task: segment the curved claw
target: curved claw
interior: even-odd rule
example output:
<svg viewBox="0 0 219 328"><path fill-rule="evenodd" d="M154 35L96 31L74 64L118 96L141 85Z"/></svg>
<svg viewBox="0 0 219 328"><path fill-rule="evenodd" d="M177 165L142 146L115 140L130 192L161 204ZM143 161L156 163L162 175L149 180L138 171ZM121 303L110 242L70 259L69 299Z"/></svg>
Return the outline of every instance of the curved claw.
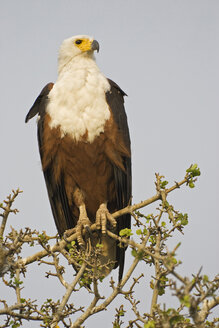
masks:
<svg viewBox="0 0 219 328"><path fill-rule="evenodd" d="M89 224L89 226L88 225L84 226L84 227L86 231L89 235L90 237L92 233L90 226Z"/></svg>
<svg viewBox="0 0 219 328"><path fill-rule="evenodd" d="M111 225L115 228L117 224L116 220L114 219L112 215L108 210L106 204L101 204L99 208L96 213L96 223L97 229L101 229L102 233L102 234L106 234L106 229L107 221L109 221Z"/></svg>
<svg viewBox="0 0 219 328"><path fill-rule="evenodd" d="M64 240L66 240L64 241L68 243L69 241L66 239L68 238L77 231L76 230L75 228L71 228L73 229L69 229L64 232L63 237Z"/></svg>

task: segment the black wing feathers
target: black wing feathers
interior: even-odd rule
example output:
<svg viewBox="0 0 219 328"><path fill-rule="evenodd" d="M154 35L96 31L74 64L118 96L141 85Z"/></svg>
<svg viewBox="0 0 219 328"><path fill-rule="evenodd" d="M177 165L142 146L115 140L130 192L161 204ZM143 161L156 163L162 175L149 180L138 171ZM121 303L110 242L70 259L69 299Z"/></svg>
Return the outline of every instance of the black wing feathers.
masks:
<svg viewBox="0 0 219 328"><path fill-rule="evenodd" d="M127 118L124 107L124 100L123 98L125 94L116 83L109 79L108 80L111 87L110 91L106 93L106 99L108 104L112 110L114 119L117 125L122 137L126 147L130 152L130 139L128 126L127 122ZM121 209L127 206L131 201L131 157L123 157L123 163L125 168L125 172L116 166L114 166L114 175L116 187L117 199L117 208ZM118 218L117 223L117 234L122 229L131 227L131 217L129 213ZM124 266L124 262L125 248L117 247L117 261L119 265L119 280L121 280L123 272Z"/></svg>

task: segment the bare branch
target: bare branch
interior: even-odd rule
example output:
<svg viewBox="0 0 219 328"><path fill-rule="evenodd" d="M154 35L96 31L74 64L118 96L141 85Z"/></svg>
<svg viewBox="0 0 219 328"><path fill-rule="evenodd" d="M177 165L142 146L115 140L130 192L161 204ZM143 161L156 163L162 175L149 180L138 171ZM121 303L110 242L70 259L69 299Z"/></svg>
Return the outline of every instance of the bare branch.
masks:
<svg viewBox="0 0 219 328"><path fill-rule="evenodd" d="M62 299L62 301L56 313L52 322L51 328L56 327L57 324L62 316L62 313L65 306L68 301L70 296L76 285L78 283L86 268L86 263L84 262L81 267L72 283L68 285L67 286L66 292Z"/></svg>
<svg viewBox="0 0 219 328"><path fill-rule="evenodd" d="M2 222L0 228L0 243L2 243L2 240L4 232L6 225L7 220L10 213L12 213L16 214L18 211L17 209L13 209L11 208L15 200L19 193L22 193L22 191L18 189L16 191L12 190L13 195L9 195L7 198L8 199L4 201L5 205L5 207L2 203L1 207L4 211L0 216L2 216Z"/></svg>

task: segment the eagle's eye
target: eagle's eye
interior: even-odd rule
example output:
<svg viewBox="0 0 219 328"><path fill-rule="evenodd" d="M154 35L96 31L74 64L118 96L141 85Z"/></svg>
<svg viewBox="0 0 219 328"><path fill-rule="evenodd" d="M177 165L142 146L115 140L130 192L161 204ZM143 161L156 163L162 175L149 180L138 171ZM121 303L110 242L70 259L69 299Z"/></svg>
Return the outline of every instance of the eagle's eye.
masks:
<svg viewBox="0 0 219 328"><path fill-rule="evenodd" d="M82 40L79 39L75 41L75 44L79 44L78 45L82 43Z"/></svg>

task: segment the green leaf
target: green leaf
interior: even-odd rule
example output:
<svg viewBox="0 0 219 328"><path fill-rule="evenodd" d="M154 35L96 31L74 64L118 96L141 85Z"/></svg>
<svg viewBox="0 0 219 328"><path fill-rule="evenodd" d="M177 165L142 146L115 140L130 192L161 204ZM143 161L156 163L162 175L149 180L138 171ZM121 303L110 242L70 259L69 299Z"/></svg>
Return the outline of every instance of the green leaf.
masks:
<svg viewBox="0 0 219 328"><path fill-rule="evenodd" d="M179 221L180 220L182 225L184 225L184 226L188 224L188 215L186 212L185 214L179 213L176 219Z"/></svg>
<svg viewBox="0 0 219 328"><path fill-rule="evenodd" d="M185 226L186 225L188 224L188 216L186 213L181 221L181 224Z"/></svg>
<svg viewBox="0 0 219 328"><path fill-rule="evenodd" d="M122 238L124 236L128 237L134 234L132 233L131 229L126 228L121 230L120 230L119 234Z"/></svg>
<svg viewBox="0 0 219 328"><path fill-rule="evenodd" d="M138 251L138 253L136 249L132 249L131 253L132 255L133 256L138 259L141 260L143 259L144 252L142 251Z"/></svg>
<svg viewBox="0 0 219 328"><path fill-rule="evenodd" d="M189 295L185 295L182 299L180 299L181 304L182 304L189 308L190 306L190 296Z"/></svg>
<svg viewBox="0 0 219 328"><path fill-rule="evenodd" d="M171 325L176 324L179 322L184 320L184 317L181 315L176 315L172 317L169 321Z"/></svg>
<svg viewBox="0 0 219 328"><path fill-rule="evenodd" d="M13 321L9 321L11 322L9 323L12 328L15 328L20 327L20 323L17 322L12 320Z"/></svg>
<svg viewBox="0 0 219 328"><path fill-rule="evenodd" d="M160 287L158 290L158 295L161 296L166 293L165 292L165 291L164 287Z"/></svg>
<svg viewBox="0 0 219 328"><path fill-rule="evenodd" d="M69 243L66 245L68 249L69 250L72 248L71 243Z"/></svg>
<svg viewBox="0 0 219 328"><path fill-rule="evenodd" d="M188 172L192 172L193 171L197 168L197 164L193 164L188 170Z"/></svg>
<svg viewBox="0 0 219 328"><path fill-rule="evenodd" d="M145 227L143 230L143 235L147 235L148 231Z"/></svg>
<svg viewBox="0 0 219 328"><path fill-rule="evenodd" d="M143 230L140 229L136 230L136 234L139 235L143 234L142 233L142 231Z"/></svg>
<svg viewBox="0 0 219 328"><path fill-rule="evenodd" d="M98 248L103 248L103 244L97 243L96 246Z"/></svg>
<svg viewBox="0 0 219 328"><path fill-rule="evenodd" d="M44 231L43 233L38 235L39 238L42 243L44 243L48 242L47 236L44 234Z"/></svg>
<svg viewBox="0 0 219 328"><path fill-rule="evenodd" d="M14 283L18 288L19 286L19 285L23 284L23 282L16 278L14 278Z"/></svg>
<svg viewBox="0 0 219 328"><path fill-rule="evenodd" d="M164 275L162 275L160 279L159 279L161 283L165 285L165 284L168 280L168 278Z"/></svg>
<svg viewBox="0 0 219 328"><path fill-rule="evenodd" d="M51 303L52 301L52 299L47 299L45 303Z"/></svg>
<svg viewBox="0 0 219 328"><path fill-rule="evenodd" d="M148 322L144 324L144 328L155 328L155 324L154 320L150 320L152 321L148 321Z"/></svg>
<svg viewBox="0 0 219 328"><path fill-rule="evenodd" d="M168 181L164 180L166 181L161 181L160 186L162 189L166 189L165 188L168 183Z"/></svg>
<svg viewBox="0 0 219 328"><path fill-rule="evenodd" d="M137 256L137 252L136 249L132 249L131 253L133 257L136 257Z"/></svg>
<svg viewBox="0 0 219 328"><path fill-rule="evenodd" d="M194 182L190 181L189 183L189 187L192 188L196 187L195 186Z"/></svg>
<svg viewBox="0 0 219 328"><path fill-rule="evenodd" d="M157 244L156 243L155 237L151 235L149 239L149 242L153 245Z"/></svg>
<svg viewBox="0 0 219 328"><path fill-rule="evenodd" d="M199 169L197 164L194 164L190 166L186 171L186 172L190 173L192 177L200 176L201 174L200 169Z"/></svg>
<svg viewBox="0 0 219 328"><path fill-rule="evenodd" d="M204 275L203 278L203 282L205 283L209 282L209 277L206 275Z"/></svg>
<svg viewBox="0 0 219 328"><path fill-rule="evenodd" d="M171 261L173 264L177 264L177 260L173 257L172 256Z"/></svg>

